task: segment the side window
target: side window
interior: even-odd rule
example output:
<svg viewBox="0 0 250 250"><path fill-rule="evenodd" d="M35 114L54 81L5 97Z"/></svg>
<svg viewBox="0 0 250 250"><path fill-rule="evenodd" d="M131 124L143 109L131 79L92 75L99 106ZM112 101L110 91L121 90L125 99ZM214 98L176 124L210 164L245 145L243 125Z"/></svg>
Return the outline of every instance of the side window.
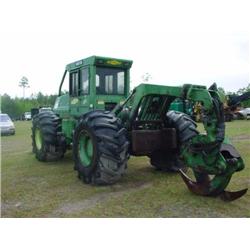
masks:
<svg viewBox="0 0 250 250"><path fill-rule="evenodd" d="M81 94L85 95L89 94L89 75L88 68L84 68L86 69L82 69L82 76L81 80L82 82L81 91L82 89Z"/></svg>
<svg viewBox="0 0 250 250"><path fill-rule="evenodd" d="M125 90L124 91L125 83L125 74L123 70L121 73L120 71L117 75L117 93L120 94L124 94Z"/></svg>
<svg viewBox="0 0 250 250"><path fill-rule="evenodd" d="M108 93L106 94L113 93L113 75L106 75L105 78L105 92Z"/></svg>
<svg viewBox="0 0 250 250"><path fill-rule="evenodd" d="M100 85L100 77L97 73L96 75L96 94L101 94Z"/></svg>
<svg viewBox="0 0 250 250"><path fill-rule="evenodd" d="M96 87L100 87L100 79L99 75L96 75Z"/></svg>
<svg viewBox="0 0 250 250"><path fill-rule="evenodd" d="M70 76L70 95L73 96L78 96L79 84L79 73L77 72L73 72L75 73L71 73Z"/></svg>

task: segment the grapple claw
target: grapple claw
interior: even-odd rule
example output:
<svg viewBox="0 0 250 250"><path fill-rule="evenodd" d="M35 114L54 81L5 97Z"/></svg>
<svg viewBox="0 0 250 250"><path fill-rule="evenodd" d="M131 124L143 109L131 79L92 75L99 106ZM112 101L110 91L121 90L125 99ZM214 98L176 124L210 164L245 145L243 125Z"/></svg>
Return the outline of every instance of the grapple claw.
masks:
<svg viewBox="0 0 250 250"><path fill-rule="evenodd" d="M201 179L196 182L192 181L190 177L185 174L182 169L179 169L182 178L190 191L194 193L199 195L203 195L205 196L209 195L209 179L208 175L204 175L204 179L203 177L201 181Z"/></svg>
<svg viewBox="0 0 250 250"><path fill-rule="evenodd" d="M220 194L220 198L225 201L233 201L241 197L246 194L246 193L248 189L247 188L239 191L232 192L228 191L224 191L224 192Z"/></svg>
<svg viewBox="0 0 250 250"><path fill-rule="evenodd" d="M222 200L227 201L232 201L237 199L241 197L246 193L248 189L244 189L239 191L234 192L226 191L224 189L227 185L231 177L228 177L224 179L225 181L221 183L222 184L214 188L213 182L216 178L220 178L220 176L215 177L212 181L210 179L208 175L203 173L195 174L196 180L198 181L194 181L188 176L180 169L179 171L180 171L182 178L190 191L196 194L205 196L209 196L214 197L219 196Z"/></svg>

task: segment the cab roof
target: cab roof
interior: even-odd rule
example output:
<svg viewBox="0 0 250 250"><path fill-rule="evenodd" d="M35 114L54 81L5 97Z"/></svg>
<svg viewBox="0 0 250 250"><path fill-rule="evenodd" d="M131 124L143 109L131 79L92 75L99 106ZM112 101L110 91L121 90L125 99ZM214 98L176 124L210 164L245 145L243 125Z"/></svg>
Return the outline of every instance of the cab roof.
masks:
<svg viewBox="0 0 250 250"><path fill-rule="evenodd" d="M84 66L95 65L107 67L111 67L129 69L132 65L133 61L132 60L128 60L115 58L106 57L96 56L92 56L87 58L79 60L69 64L66 66L66 70L70 71L84 67Z"/></svg>

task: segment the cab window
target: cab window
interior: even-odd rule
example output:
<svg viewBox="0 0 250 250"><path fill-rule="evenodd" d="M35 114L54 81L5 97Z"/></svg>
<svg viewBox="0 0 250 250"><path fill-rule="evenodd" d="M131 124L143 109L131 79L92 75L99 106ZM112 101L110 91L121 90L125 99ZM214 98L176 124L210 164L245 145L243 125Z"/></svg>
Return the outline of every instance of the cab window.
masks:
<svg viewBox="0 0 250 250"><path fill-rule="evenodd" d="M79 74L78 72L74 72L70 74L70 95L73 96L78 96L79 92Z"/></svg>
<svg viewBox="0 0 250 250"><path fill-rule="evenodd" d="M85 95L89 94L89 75L88 68L85 68L81 70L81 81L82 83L81 88L81 92L84 96Z"/></svg>
<svg viewBox="0 0 250 250"><path fill-rule="evenodd" d="M117 68L99 67L100 66L96 67L96 93L102 95L107 95L105 94L112 95L124 95L125 91L125 74L126 70Z"/></svg>

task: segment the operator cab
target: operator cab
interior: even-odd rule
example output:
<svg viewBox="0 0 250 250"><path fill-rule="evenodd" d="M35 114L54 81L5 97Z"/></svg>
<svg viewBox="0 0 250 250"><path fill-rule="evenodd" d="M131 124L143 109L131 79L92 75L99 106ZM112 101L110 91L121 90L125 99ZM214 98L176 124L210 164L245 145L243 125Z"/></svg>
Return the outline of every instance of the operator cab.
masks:
<svg viewBox="0 0 250 250"><path fill-rule="evenodd" d="M59 96L56 101L54 108L55 112L61 115L68 113L74 116L78 116L92 110L98 109L111 110L118 104L122 103L128 97L129 93L130 72L129 71L132 65L132 61L128 60L103 57L95 56L91 57L74 62L67 65L59 90ZM64 82L68 82L69 86L67 89L69 90L67 94L62 95L62 87ZM64 81L68 74L68 81Z"/></svg>

